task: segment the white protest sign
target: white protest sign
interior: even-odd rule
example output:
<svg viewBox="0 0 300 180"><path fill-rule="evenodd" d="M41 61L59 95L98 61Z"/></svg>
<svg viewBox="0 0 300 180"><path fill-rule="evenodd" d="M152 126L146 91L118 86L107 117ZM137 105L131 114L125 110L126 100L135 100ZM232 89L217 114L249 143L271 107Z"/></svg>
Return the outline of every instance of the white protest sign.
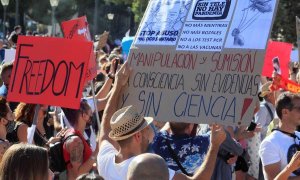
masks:
<svg viewBox="0 0 300 180"><path fill-rule="evenodd" d="M300 20L296 15L296 25L297 39L298 48L298 52L300 52ZM300 61L300 53L298 53L298 58L299 56L298 60Z"/></svg>
<svg viewBox="0 0 300 180"><path fill-rule="evenodd" d="M16 52L16 49L5 49L5 53L4 60L3 59L4 63L9 63L14 61Z"/></svg>
<svg viewBox="0 0 300 180"><path fill-rule="evenodd" d="M266 46L276 12L278 0L259 1L247 0L151 0L149 4L130 51L128 62L134 70L129 80L128 89L122 96L121 106L135 105L144 116L153 116L156 120L198 123L210 123L215 122L228 125L248 125L252 118L257 98ZM248 37L248 32L257 31Z"/></svg>

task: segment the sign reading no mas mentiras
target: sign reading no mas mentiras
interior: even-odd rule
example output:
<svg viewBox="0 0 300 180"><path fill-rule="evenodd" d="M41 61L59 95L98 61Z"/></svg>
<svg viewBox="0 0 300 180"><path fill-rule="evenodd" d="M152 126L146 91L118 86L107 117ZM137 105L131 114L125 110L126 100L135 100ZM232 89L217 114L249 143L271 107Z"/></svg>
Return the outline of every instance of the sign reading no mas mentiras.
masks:
<svg viewBox="0 0 300 180"><path fill-rule="evenodd" d="M260 78L266 47L277 6L277 0L273 0L264 2L248 0L151 0L137 34L129 55L128 60L134 71L129 81L129 87L122 97L122 106L133 104L146 116L152 116L161 121L176 121L198 123L209 123L216 122L221 124L232 125L248 124L252 118L260 83Z"/></svg>

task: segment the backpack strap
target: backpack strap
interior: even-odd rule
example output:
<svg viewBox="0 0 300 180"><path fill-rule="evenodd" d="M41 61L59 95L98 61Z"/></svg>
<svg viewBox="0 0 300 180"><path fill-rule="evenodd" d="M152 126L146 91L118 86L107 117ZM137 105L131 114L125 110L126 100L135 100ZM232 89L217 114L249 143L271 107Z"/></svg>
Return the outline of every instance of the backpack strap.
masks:
<svg viewBox="0 0 300 180"><path fill-rule="evenodd" d="M192 174L188 173L182 165L179 160L176 154L172 148L168 139L166 138L165 138L168 149L173 160L174 160L181 171L183 173L188 176L192 176Z"/></svg>
<svg viewBox="0 0 300 180"><path fill-rule="evenodd" d="M274 118L274 114L271 109L269 105L265 102L264 105L267 109L269 113L269 114L271 117L271 122Z"/></svg>

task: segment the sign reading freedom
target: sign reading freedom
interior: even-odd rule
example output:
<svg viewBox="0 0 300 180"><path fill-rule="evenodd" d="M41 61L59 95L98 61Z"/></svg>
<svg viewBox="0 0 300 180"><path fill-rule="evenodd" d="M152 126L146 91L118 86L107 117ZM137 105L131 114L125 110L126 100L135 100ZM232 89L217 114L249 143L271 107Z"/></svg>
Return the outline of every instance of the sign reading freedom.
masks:
<svg viewBox="0 0 300 180"><path fill-rule="evenodd" d="M85 74L87 70L89 57L92 50L92 42L86 42L59 38L33 37L21 36L18 38L17 51L8 92L8 101L31 103L38 104L44 104L78 109L82 95L82 91L85 79Z"/></svg>
<svg viewBox="0 0 300 180"><path fill-rule="evenodd" d="M253 115L259 89L260 79L267 44L278 4L278 0L267 1L262 4L250 1L240 0L151 0L146 11L132 46L127 60L134 71L129 80L129 88L123 95L120 106L135 105L144 116L153 116L156 120L193 123L216 123L228 125L249 125Z"/></svg>
<svg viewBox="0 0 300 180"><path fill-rule="evenodd" d="M64 35L65 38L70 39L86 41L91 41L91 37L89 27L86 16L84 16L78 18L63 22L61 24ZM92 79L97 76L97 67L96 62L95 55L93 51L91 51L89 63L89 66L86 75L86 81L94 80Z"/></svg>

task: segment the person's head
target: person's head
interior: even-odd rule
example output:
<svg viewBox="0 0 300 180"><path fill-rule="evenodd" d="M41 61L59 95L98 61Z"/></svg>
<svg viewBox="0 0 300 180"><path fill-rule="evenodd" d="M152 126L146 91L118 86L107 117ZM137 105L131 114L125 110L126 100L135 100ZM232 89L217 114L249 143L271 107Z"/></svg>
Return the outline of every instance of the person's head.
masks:
<svg viewBox="0 0 300 180"><path fill-rule="evenodd" d="M16 34L20 34L22 30L22 27L19 25L18 25L14 27L14 32L15 30Z"/></svg>
<svg viewBox="0 0 300 180"><path fill-rule="evenodd" d="M154 135L149 123L153 122L153 118L149 117L144 117L136 111L138 110L132 106L128 106L121 109L114 113L111 119L110 124L112 129L108 136L113 140L117 141L121 148L129 147L133 147L132 151L134 151L139 154L145 152L146 152L149 144L152 140Z"/></svg>
<svg viewBox="0 0 300 180"><path fill-rule="evenodd" d="M73 127L79 123L83 123L87 124L91 122L91 119L93 115L92 111L89 105L86 100L83 99L80 103L80 108L78 109L62 108L63 111L66 117L69 122Z"/></svg>
<svg viewBox="0 0 300 180"><path fill-rule="evenodd" d="M276 112L282 123L286 123L296 126L300 125L300 95L298 94L287 92L280 94L277 100L276 107Z"/></svg>
<svg viewBox="0 0 300 180"><path fill-rule="evenodd" d="M107 55L105 54L99 57L99 64L101 68L105 63L107 63L108 62Z"/></svg>
<svg viewBox="0 0 300 180"><path fill-rule="evenodd" d="M267 82L261 86L260 90L259 95L260 100L264 99L265 100L268 102L273 103L271 104L275 104L275 93L270 90L270 85L271 87L272 83L273 82L269 81Z"/></svg>
<svg viewBox="0 0 300 180"><path fill-rule="evenodd" d="M7 88L9 88L9 84L12 71L13 67L13 63L6 63L2 65L1 72L1 78L4 84Z"/></svg>
<svg viewBox="0 0 300 180"><path fill-rule="evenodd" d="M17 180L15 179L22 180L47 180L49 175L48 168L48 153L46 149L34 145L26 144L20 143L22 144L16 144L11 146L5 153L0 164L0 179L11 180Z"/></svg>
<svg viewBox="0 0 300 180"><path fill-rule="evenodd" d="M31 30L27 30L26 32L26 36L32 36L33 34Z"/></svg>
<svg viewBox="0 0 300 180"><path fill-rule="evenodd" d="M5 98L0 97L0 126L5 127L7 128L4 128L5 130L9 128L14 128L10 126L13 125L14 117L14 116Z"/></svg>
<svg viewBox="0 0 300 180"><path fill-rule="evenodd" d="M91 174L87 173L85 174L83 174L76 178L76 180L104 180L102 177L94 173L89 173Z"/></svg>
<svg viewBox="0 0 300 180"><path fill-rule="evenodd" d="M194 125L195 124L189 123L173 122L169 122L170 126L170 128L173 134L176 135L180 135L185 134L190 135L193 129Z"/></svg>
<svg viewBox="0 0 300 180"><path fill-rule="evenodd" d="M37 104L33 104L23 103L21 102L17 107L15 110L16 121L25 123L26 124L29 126L31 126L33 121L36 105ZM38 114L38 120L43 120L47 112L48 108L48 106L46 105L40 105L40 108Z"/></svg>
<svg viewBox="0 0 300 180"><path fill-rule="evenodd" d="M134 158L129 165L128 170L127 176L127 180L141 180L139 179L148 180L168 180L169 178L169 174L167 165L163 158L155 154L145 153L146 154L142 154L135 157Z"/></svg>

